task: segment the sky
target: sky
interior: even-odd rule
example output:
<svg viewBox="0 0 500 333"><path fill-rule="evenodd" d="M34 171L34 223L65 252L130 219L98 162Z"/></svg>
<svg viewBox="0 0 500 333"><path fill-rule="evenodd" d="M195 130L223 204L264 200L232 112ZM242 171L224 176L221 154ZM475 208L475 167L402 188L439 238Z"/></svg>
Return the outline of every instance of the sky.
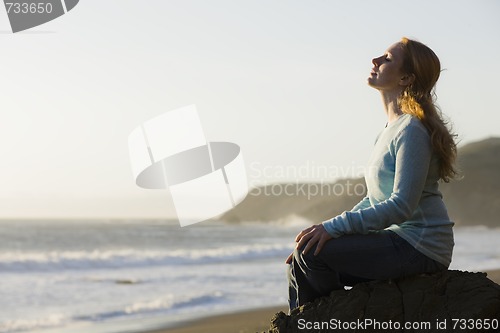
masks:
<svg viewBox="0 0 500 333"><path fill-rule="evenodd" d="M0 218L165 218L176 217L169 190L148 190L137 187L131 172L128 151L128 134L143 122L165 112L195 103L208 141L231 141L240 145L250 187L278 182L334 181L339 178L361 175L378 132L384 127L386 119L378 92L365 84L374 58L403 36L414 38L430 46L440 58L444 70L437 86L438 104L449 119L462 144L500 135L500 110L497 103L500 53L500 2L495 0L467 1L448 0L438 1L234 0L155 0L141 1L119 0L81 0L75 8L62 17L24 32L12 34L4 7L0 11Z"/></svg>

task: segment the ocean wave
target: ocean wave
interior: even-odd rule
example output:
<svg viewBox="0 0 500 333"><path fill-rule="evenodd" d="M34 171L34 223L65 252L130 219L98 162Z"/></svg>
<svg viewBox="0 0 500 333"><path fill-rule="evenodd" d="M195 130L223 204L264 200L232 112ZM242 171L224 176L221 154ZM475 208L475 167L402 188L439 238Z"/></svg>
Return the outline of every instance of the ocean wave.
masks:
<svg viewBox="0 0 500 333"><path fill-rule="evenodd" d="M10 320L0 321L0 333L7 333L15 332L30 331L34 329L44 329L56 327L64 325L68 322L68 318L61 314L53 314L44 318L22 319Z"/></svg>
<svg viewBox="0 0 500 333"><path fill-rule="evenodd" d="M190 308L194 307L208 304L212 305L218 302L223 301L224 298L222 292L215 292L210 294L198 295L182 298L184 299L175 300L171 297L165 297L149 301L137 302L133 304L126 307L125 310L126 314L131 314L155 311L159 310L172 309Z"/></svg>
<svg viewBox="0 0 500 333"><path fill-rule="evenodd" d="M210 294L202 294L188 295L176 298L174 295L167 295L155 299L149 300L138 301L116 310L106 311L98 313L89 314L76 316L72 319L79 322L83 321L98 322L125 316L135 315L138 316L145 314L160 313L167 311L173 311L188 307L191 308L198 306L208 306L225 301L222 292L215 292Z"/></svg>
<svg viewBox="0 0 500 333"><path fill-rule="evenodd" d="M100 322L112 319L133 315L140 316L144 314L160 313L169 310L173 311L188 307L189 308L200 306L212 305L224 301L224 295L220 292L216 292L209 294L200 294L182 297L177 299L172 295L168 295L155 299L143 301L138 301L129 305L125 306L120 309L82 315L80 315L70 318L62 314L52 314L42 318L9 320L0 322L0 333L8 333L58 328L70 324L86 322Z"/></svg>
<svg viewBox="0 0 500 333"><path fill-rule="evenodd" d="M0 254L0 271L47 271L61 269L109 268L175 265L208 264L222 262L280 257L286 256L291 249L289 244L259 244L257 245L243 245L220 248L167 250L134 250L130 249L116 250L70 251L53 251L44 253L36 252L9 252Z"/></svg>

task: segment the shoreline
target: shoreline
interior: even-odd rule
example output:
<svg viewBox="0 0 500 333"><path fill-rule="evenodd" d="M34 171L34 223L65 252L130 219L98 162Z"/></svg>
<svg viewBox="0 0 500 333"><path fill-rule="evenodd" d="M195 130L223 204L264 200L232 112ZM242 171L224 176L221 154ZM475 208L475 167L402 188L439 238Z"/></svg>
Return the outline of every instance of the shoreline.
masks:
<svg viewBox="0 0 500 333"><path fill-rule="evenodd" d="M134 332L137 333L197 333L201 332L212 333L254 333L268 330L270 325L270 319L279 311L288 312L288 305L279 306L266 307L249 310L243 310L231 313L219 314L213 316L209 316L189 321L181 322L169 327Z"/></svg>
<svg viewBox="0 0 500 333"><path fill-rule="evenodd" d="M252 333L266 331L269 329L270 321L274 314L280 311L287 312L288 310L286 305L283 306L265 307L258 309L225 314L216 315L198 319L191 322L182 322L173 327L160 328L151 330L138 331L135 333L198 333L202 332L211 333ZM485 270L488 278L498 284L500 284L500 269Z"/></svg>

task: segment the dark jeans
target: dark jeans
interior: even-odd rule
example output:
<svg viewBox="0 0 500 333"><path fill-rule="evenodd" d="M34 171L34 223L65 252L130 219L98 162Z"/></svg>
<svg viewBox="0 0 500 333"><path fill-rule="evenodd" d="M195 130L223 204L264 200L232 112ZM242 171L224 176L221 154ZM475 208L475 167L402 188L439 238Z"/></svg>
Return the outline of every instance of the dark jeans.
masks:
<svg viewBox="0 0 500 333"><path fill-rule="evenodd" d="M422 273L431 273L448 269L443 265L433 260L418 251L411 245L392 231L384 230L377 233L362 235L347 235L327 241L318 255L314 257L315 246L305 255L297 249L294 252L293 262L289 265L288 275L289 285L289 306L291 310L319 297L329 295L331 291L371 280L382 280L407 276Z"/></svg>

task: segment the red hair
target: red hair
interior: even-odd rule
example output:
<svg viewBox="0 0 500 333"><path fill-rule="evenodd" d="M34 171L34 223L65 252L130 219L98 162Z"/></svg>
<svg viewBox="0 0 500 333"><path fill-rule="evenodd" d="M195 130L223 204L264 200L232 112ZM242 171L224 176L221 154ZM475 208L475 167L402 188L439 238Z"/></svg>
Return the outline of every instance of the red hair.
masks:
<svg viewBox="0 0 500 333"><path fill-rule="evenodd" d="M404 74L414 74L414 81L405 88L398 100L401 110L405 113L410 114L420 119L430 134L432 146L439 159L439 176L443 181L448 182L458 174L454 166L457 150L455 139L456 135L452 133L435 103L435 85L440 75L441 69L439 60L435 53L427 46L419 42L403 37L400 43L404 53L402 69Z"/></svg>

